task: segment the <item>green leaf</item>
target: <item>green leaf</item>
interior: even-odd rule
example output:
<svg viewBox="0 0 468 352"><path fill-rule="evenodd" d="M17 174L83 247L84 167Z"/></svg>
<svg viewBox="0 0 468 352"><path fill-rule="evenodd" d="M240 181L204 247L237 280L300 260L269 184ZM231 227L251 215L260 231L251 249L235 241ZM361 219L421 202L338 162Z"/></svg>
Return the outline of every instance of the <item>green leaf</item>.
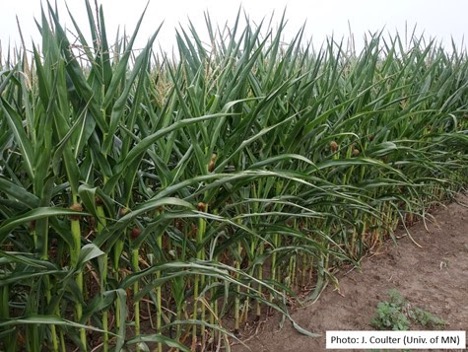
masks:
<svg viewBox="0 0 468 352"><path fill-rule="evenodd" d="M82 269L84 265L89 261L100 256L104 255L105 253L101 250L94 244L92 243L88 243L81 248L78 261L77 267Z"/></svg>
<svg viewBox="0 0 468 352"><path fill-rule="evenodd" d="M80 324L72 321L60 318L55 316L50 316L44 315L42 316L28 316L23 318L19 318L8 320L9 321L0 322L0 327L6 327L18 325L37 325L37 324L61 326L75 328L80 328L92 331L99 332L104 332L103 330L89 325ZM115 334L110 333L114 336Z"/></svg>
<svg viewBox="0 0 468 352"><path fill-rule="evenodd" d="M24 164L25 169L29 176L29 177L33 178L34 176L33 168L34 162L34 156L33 147L29 138L22 124L22 120L20 116L16 110L6 101L0 97L0 104L5 117L10 128L11 133L14 135L16 143L20 148Z"/></svg>
<svg viewBox="0 0 468 352"><path fill-rule="evenodd" d="M73 211L68 209L60 208L43 207L39 207L25 213L9 219L3 222L0 227L0 243L4 243L3 242L11 231L17 227L23 225L27 224L32 221L45 218L63 216L84 216L89 215L88 213Z"/></svg>

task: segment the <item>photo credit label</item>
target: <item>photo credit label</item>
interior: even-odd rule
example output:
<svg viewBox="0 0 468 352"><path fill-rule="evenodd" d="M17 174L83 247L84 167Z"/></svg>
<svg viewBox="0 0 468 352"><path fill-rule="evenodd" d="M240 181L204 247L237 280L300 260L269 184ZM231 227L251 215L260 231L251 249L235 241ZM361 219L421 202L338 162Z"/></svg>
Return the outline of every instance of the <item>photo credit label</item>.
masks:
<svg viewBox="0 0 468 352"><path fill-rule="evenodd" d="M326 349L466 349L466 331L326 331Z"/></svg>

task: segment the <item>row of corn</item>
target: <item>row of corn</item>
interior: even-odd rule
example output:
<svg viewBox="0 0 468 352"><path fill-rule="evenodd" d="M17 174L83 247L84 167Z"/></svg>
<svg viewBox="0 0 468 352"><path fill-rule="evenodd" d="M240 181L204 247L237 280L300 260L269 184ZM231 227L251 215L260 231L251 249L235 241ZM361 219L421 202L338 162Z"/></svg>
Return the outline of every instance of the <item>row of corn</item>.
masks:
<svg viewBox="0 0 468 352"><path fill-rule="evenodd" d="M178 56L174 58L152 52L157 31L142 51L132 50L143 16L132 35L118 36L112 45L108 39L102 9L96 13L87 0L89 25L85 32L70 14L74 37L66 32L55 9L48 6L37 23L43 40L29 52L23 47L2 54L0 61L0 350L8 351L170 350L193 351L228 349L247 321L258 320L277 310L301 332L314 336L296 324L288 313L289 303L316 300L328 282L337 285L335 273L344 264L357 264L360 258L400 228L406 229L414 221L426 218L429 207L450 198L466 186L468 177L468 63L465 51L447 50L421 37L370 35L361 53L347 52L344 43L329 39L318 52L308 45L302 30L287 44L283 44L284 17L276 28L253 24L240 13L226 29L216 28L206 14L206 33L202 34L191 25L177 31Z"/></svg>

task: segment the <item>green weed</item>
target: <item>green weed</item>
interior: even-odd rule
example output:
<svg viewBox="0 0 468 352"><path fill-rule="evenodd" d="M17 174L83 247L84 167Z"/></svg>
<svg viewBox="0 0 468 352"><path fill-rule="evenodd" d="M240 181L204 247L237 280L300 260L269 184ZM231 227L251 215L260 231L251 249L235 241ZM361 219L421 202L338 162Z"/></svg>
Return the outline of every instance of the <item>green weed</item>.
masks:
<svg viewBox="0 0 468 352"><path fill-rule="evenodd" d="M371 322L372 326L380 330L392 330L396 331L409 330L412 323L421 325L421 326L430 328L443 326L446 322L433 314L418 307L413 307L397 290L393 289L388 292L389 297L388 301L379 302L376 309L376 313Z"/></svg>

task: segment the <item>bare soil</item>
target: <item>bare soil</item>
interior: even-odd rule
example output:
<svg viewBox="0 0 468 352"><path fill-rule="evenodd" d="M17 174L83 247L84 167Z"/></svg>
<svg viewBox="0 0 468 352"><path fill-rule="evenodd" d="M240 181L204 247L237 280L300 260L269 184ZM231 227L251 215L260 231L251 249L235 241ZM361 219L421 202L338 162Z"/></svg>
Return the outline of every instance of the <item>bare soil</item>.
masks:
<svg viewBox="0 0 468 352"><path fill-rule="evenodd" d="M277 318L273 317L257 326L256 334L249 337L244 333L246 347L238 344L231 347L234 352L252 351L257 352L280 352L284 351L307 352L325 351L325 334L327 330L376 330L370 325L378 303L388 300L388 291L395 288L408 300L411 305L419 307L446 321L445 330L468 330L468 195L460 195L455 202L447 206L439 206L430 213L434 216L426 221L427 229L422 221L409 228L411 236L421 247L416 246L412 240L403 231L396 235L400 238L395 246L393 241L386 242L379 250L362 261L362 266L347 273L338 274L339 288L328 286L315 303L295 310L291 315L299 325L315 333L320 333L322 337L314 338L299 334L288 322L280 330ZM410 327L422 331L420 326Z"/></svg>

